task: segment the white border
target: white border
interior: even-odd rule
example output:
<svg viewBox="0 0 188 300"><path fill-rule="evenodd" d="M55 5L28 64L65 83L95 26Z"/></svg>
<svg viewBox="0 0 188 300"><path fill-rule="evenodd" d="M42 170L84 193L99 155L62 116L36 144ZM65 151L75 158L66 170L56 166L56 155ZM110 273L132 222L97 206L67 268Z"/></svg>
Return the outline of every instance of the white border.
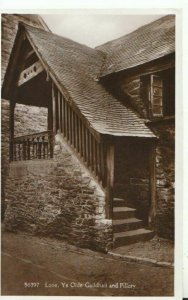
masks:
<svg viewBox="0 0 188 300"><path fill-rule="evenodd" d="M1 0L0 7L2 13L37 13L44 14L65 13L65 11L59 9L69 9L68 13L78 13L77 9L79 9L85 8L90 9L90 12L96 12L96 9L105 9L106 13L137 14L158 14L162 13L167 14L176 12L177 18L176 29L177 27L177 69L176 78L177 82L176 99L178 99L176 122L177 125L176 130L176 228L175 232L176 244L175 255L176 259L175 264L175 296L167 299L182 299L182 272L181 274L182 266L182 205L183 191L184 193L184 200L185 200L185 196L188 196L185 181L188 176L187 161L188 163L188 145L185 137L185 133L188 132L188 122L186 122L186 117L188 120L188 106L184 101L184 107L182 104L182 80L184 80L183 90L184 100L187 94L188 88L187 80L188 76L187 72L188 66L187 54L188 52L188 39L186 38L188 25L188 4L186 0L182 1L174 0L159 0L155 2L150 0L125 0L111 0L93 0L71 0L63 1L55 0L51 1L43 0L22 1L16 0ZM187 219L188 205L186 200L184 202L184 213L183 217L184 223L184 277L184 297L188 295L188 285L185 284L188 282L188 244L187 233L188 223ZM183 39L184 43L183 48L184 52L183 64L181 60L182 56L181 38L181 8L183 11ZM148 299L148 297L118 297L118 299L126 298L129 299ZM184 168L184 187L182 184L183 180L182 169L182 162L185 167ZM69 299L81 299L84 297L62 297ZM184 135L183 137L182 118L182 114L184 117ZM43 297L30 296L31 299L41 299L45 297ZM167 297L149 297L153 299L166 299ZM184 65L184 72L182 77L181 66ZM12 297L10 298L18 299L23 298L19 296L17 297ZM100 297L92 297L92 299L97 299ZM105 297L105 299L109 299L112 297ZM115 11L110 11L110 9L115 9ZM153 7L155 4L155 10ZM98 13L104 13L104 11ZM3 298L6 296L0 296Z"/></svg>

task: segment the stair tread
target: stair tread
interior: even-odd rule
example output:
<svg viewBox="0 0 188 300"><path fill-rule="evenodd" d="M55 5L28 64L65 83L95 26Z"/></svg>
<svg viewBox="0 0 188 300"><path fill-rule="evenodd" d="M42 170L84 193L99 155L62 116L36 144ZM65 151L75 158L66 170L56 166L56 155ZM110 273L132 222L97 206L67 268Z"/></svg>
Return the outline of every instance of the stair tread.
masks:
<svg viewBox="0 0 188 300"><path fill-rule="evenodd" d="M123 232L114 233L114 237L116 238L127 237L132 236L145 234L150 233L154 232L153 231L143 228L134 230Z"/></svg>
<svg viewBox="0 0 188 300"><path fill-rule="evenodd" d="M121 198L113 198L114 201L123 201L121 202L127 201L125 199Z"/></svg>
<svg viewBox="0 0 188 300"><path fill-rule="evenodd" d="M131 223L138 222L142 222L142 220L135 218L130 218L126 219L123 219L113 220L113 225L118 225Z"/></svg>
<svg viewBox="0 0 188 300"><path fill-rule="evenodd" d="M127 211L125 212L130 211L136 211L136 209L128 207L114 207L113 210L113 212L122 212Z"/></svg>

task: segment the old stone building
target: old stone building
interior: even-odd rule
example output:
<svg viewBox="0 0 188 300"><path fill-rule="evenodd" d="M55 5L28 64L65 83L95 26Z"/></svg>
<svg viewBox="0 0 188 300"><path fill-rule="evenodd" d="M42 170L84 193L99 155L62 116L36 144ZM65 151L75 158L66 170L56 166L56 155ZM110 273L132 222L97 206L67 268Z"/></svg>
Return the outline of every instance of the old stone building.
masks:
<svg viewBox="0 0 188 300"><path fill-rule="evenodd" d="M175 16L169 15L142 27L132 33L93 49L57 35L51 33L42 20L34 16L26 23L27 16L4 15L3 19L4 41L9 33L9 22L17 23L19 17L25 19L19 24L8 66L4 65L5 74L2 93L4 100L2 135L4 151L3 159L8 167L3 168L4 176L6 205L5 216L5 227L10 230L25 230L37 234L48 234L60 237L80 246L104 251L129 243L151 238L154 234L173 239L174 233L174 147L175 117ZM18 125L20 118L24 124ZM8 43L4 48L9 48Z"/></svg>

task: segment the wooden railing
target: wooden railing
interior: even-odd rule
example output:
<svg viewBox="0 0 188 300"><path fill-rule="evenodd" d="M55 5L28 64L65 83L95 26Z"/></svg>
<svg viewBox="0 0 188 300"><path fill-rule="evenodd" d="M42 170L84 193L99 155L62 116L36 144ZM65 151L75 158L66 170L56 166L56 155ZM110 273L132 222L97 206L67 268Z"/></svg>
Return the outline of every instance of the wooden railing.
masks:
<svg viewBox="0 0 188 300"><path fill-rule="evenodd" d="M44 159L53 158L53 133L50 131L46 131L44 132L43 132L27 135L14 138L13 143L13 159L14 161L21 160Z"/></svg>
<svg viewBox="0 0 188 300"><path fill-rule="evenodd" d="M79 156L87 167L93 174L100 183L105 187L106 183L106 151L105 146L102 142L98 141L87 125L81 117L73 108L70 104L54 84L52 87L52 98L53 120L53 131L56 132L58 131L63 134L64 137Z"/></svg>

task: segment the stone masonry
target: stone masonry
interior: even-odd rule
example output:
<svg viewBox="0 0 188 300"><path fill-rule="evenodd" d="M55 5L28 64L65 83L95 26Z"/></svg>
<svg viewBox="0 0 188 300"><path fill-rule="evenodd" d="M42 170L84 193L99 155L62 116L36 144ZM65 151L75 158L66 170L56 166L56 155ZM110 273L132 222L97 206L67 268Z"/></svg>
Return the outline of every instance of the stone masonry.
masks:
<svg viewBox="0 0 188 300"><path fill-rule="evenodd" d="M6 186L6 197L7 207L5 217L5 227L9 230L23 230L31 232L35 234L55 236L66 240L73 244L88 248L102 251L106 251L112 247L112 226L111 221L105 219L105 196L104 192L91 176L86 169L74 154L72 149L66 143L60 134L56 135L55 155L54 159L48 160L23 161L12 162L10 165L10 171Z"/></svg>

